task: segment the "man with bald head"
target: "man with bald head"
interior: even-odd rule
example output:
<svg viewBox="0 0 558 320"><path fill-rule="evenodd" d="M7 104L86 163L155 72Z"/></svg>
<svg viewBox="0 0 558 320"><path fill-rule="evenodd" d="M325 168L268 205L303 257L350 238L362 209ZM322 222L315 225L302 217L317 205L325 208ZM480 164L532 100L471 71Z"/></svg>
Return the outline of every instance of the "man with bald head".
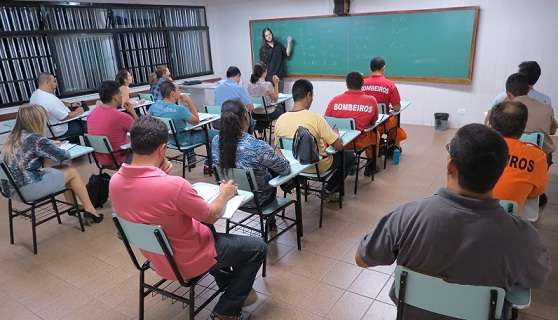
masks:
<svg viewBox="0 0 558 320"><path fill-rule="evenodd" d="M493 191L494 197L501 200L508 200L515 201L519 206L521 216L524 205L527 199L542 196L546 189L548 180L547 160L547 156L543 150L536 145L520 141L521 136L525 130L528 119L528 109L523 102L506 100L495 105L490 112L489 125L498 132L503 135L509 150L509 154L507 164Z"/></svg>
<svg viewBox="0 0 558 320"><path fill-rule="evenodd" d="M78 105L74 105L64 102L54 95L57 87L57 82L54 76L48 73L40 73L38 79L38 89L34 91L30 99L30 103L40 105L47 111L49 124L52 125L56 124L62 121L70 119L82 114L85 111ZM53 134L57 137L75 137L83 134L83 125L76 121L68 122L70 123L57 125L51 127ZM75 111L70 111L69 107L74 107Z"/></svg>

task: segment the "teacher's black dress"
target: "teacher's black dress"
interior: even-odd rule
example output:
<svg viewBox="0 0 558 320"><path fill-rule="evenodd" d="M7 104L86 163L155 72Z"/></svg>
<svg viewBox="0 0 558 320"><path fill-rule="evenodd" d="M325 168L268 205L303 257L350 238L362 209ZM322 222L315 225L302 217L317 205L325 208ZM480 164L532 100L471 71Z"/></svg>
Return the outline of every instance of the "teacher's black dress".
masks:
<svg viewBox="0 0 558 320"><path fill-rule="evenodd" d="M272 81L273 75L277 75L281 80L286 76L285 59L287 56L286 48L279 42L275 41L274 43L274 47L270 47L269 45L265 44L260 48L260 61L264 63L267 67L267 74L266 81Z"/></svg>

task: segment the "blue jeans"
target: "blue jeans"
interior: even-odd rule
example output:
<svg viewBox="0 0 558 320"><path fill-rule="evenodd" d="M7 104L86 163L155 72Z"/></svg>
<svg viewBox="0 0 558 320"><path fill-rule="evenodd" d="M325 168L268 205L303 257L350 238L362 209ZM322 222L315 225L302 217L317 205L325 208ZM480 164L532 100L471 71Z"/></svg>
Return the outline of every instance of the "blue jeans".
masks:
<svg viewBox="0 0 558 320"><path fill-rule="evenodd" d="M231 234L226 234L213 232L217 254L217 263L210 271L220 288L227 287L214 308L214 312L221 315L232 316L240 315L242 308L244 302L251 290L256 276L266 256L267 246L261 238Z"/></svg>

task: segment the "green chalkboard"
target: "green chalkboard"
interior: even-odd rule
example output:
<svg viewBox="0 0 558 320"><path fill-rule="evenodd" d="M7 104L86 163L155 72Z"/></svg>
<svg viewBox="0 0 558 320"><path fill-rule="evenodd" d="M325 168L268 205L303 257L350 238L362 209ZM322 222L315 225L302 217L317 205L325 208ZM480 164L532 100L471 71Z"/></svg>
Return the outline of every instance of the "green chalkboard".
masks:
<svg viewBox="0 0 558 320"><path fill-rule="evenodd" d="M375 56L383 56L387 62L386 73L389 78L416 81L454 83L471 83L478 21L479 7L461 7L455 8L373 13L339 17L335 16L327 16L258 20L250 20L252 58L254 63L259 61L259 50L262 40L261 31L266 27L272 28L275 38L286 46L286 38L290 35L295 39L291 56L287 62L287 72L289 76L322 77L341 77L352 71L358 71L368 75L370 59Z"/></svg>

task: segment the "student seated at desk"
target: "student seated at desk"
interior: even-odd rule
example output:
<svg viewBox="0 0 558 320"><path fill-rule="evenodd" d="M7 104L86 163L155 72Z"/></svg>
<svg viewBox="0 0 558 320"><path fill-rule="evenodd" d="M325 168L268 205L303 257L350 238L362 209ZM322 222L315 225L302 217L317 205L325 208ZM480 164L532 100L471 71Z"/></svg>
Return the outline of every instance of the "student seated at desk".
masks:
<svg viewBox="0 0 558 320"><path fill-rule="evenodd" d="M290 171L290 165L288 161L280 155L274 151L274 149L264 141L258 139L247 133L249 125L249 118L248 113L240 101L233 100L229 100L222 104L221 117L222 128L219 134L213 138L212 147L212 155L213 163L225 170L232 168L253 169L259 192L258 197L260 205L264 206L272 202L276 197L276 188L270 186L269 182L275 175L287 175ZM253 201L245 206L255 208L255 204Z"/></svg>
<svg viewBox="0 0 558 320"><path fill-rule="evenodd" d="M173 81L170 70L167 66L163 65L158 65L155 70L150 76L149 82L151 87L150 92L152 96L154 102L158 101L163 99L160 89L161 84L166 81Z"/></svg>
<svg viewBox="0 0 558 320"><path fill-rule="evenodd" d="M236 66L232 66L227 69L226 75L227 79L225 80L221 80L215 90L215 105L221 106L226 100L238 100L245 106L248 112L253 112L254 106L246 89L240 85L241 77L241 72ZM254 124L253 119L251 119L249 132L253 133ZM220 121L214 121L213 126L218 129L220 128Z"/></svg>
<svg viewBox="0 0 558 320"><path fill-rule="evenodd" d="M363 78L361 74L357 72L351 72L346 77L346 84L348 90L344 93L333 98L326 109L325 116L340 118L349 118L354 119L357 130L364 130L374 125L378 119L377 104L376 99L372 96L368 95L361 90L363 85ZM372 148L378 146L377 136L375 132L371 131L367 131L362 133L355 141L356 147L360 149L366 148L366 154L367 158L371 159L373 155ZM372 168L371 163L365 167L364 176L370 176L375 168Z"/></svg>
<svg viewBox="0 0 558 320"><path fill-rule="evenodd" d="M97 213L91 202L84 183L76 169L70 165L60 165L54 168L50 167L44 168L44 160L50 160L57 163L70 159L70 153L58 147L57 143L43 136L47 120L46 112L41 106L31 104L19 107L15 124L2 149L1 158L8 168L23 197L28 201L36 200L67 188L72 189L83 206L84 216L97 224L103 220L103 214ZM13 195L15 191L7 180L1 180L2 192L7 195ZM69 203L73 203L73 196L66 192L64 196Z"/></svg>
<svg viewBox="0 0 558 320"><path fill-rule="evenodd" d="M338 169L334 175L330 177L326 186L326 191L330 200L338 200L333 194L339 191L338 187L340 183L342 157L345 156L345 167L343 181L348 174L349 170L354 164L354 153L351 151L343 151L343 145L338 133L334 131L320 114L309 111L311 105L313 100L313 87L310 81L303 79L299 79L293 85L292 90L294 105L292 110L281 115L278 119L275 126L275 142L276 146L280 146L279 138L284 137L292 140L299 126L307 128L317 141L320 154L324 157L318 164L318 169L321 173L331 169ZM334 156L326 154L325 150L327 145L331 145L337 152ZM315 172L314 166L309 172Z"/></svg>
<svg viewBox="0 0 558 320"><path fill-rule="evenodd" d="M241 315L242 306L252 289L252 285L266 255L266 245L261 238L213 232L210 226L220 218L227 202L235 195L236 187L232 181L225 182L220 185L219 195L209 204L199 196L190 183L180 176L169 175L172 166L166 158L166 145L168 138L168 130L164 123L152 116L145 116L136 121L131 130L131 147L133 154L132 163L123 165L110 181L109 193L114 211L122 218L132 222L161 226L169 241L179 271L185 279L190 279L201 275L208 271L214 276L219 287L227 286L213 310L212 319L227 320L238 320L243 319ZM175 276L165 256L143 251L143 255L148 259L158 274L165 279L174 280ZM230 270L226 274L223 270Z"/></svg>
<svg viewBox="0 0 558 320"><path fill-rule="evenodd" d="M541 75L541 69L539 64L535 61L524 61L518 65L518 73L522 73L527 77L529 86L528 96L544 104L551 105L551 98L548 96L536 90L534 86L540 77ZM507 99L507 93L508 92L504 91L498 94L494 100L493 105L495 105Z"/></svg>
<svg viewBox="0 0 558 320"><path fill-rule="evenodd" d="M116 74L115 80L119 85L119 89L121 94L122 100L122 107L126 107L126 105L130 103L130 90L129 86L133 83L133 79L132 75L128 70L122 69Z"/></svg>
<svg viewBox="0 0 558 320"><path fill-rule="evenodd" d="M248 92L252 97L263 97L267 106L278 100L279 94L279 87L278 85L280 80L275 74L272 79L273 83L265 80L267 75L267 67L263 64L256 64L253 68L253 72L250 78L250 81L247 86ZM276 120L281 114L285 112L284 104L271 106L266 109L270 120ZM253 112L255 120L265 120L265 110L262 108L255 108Z"/></svg>
<svg viewBox="0 0 558 320"><path fill-rule="evenodd" d="M104 154L96 153L95 157L101 166L118 166L126 160L127 156L127 151L121 150L121 146L128 143L128 134L134 121L137 117L134 107L130 103L126 104L126 112L122 112L118 110L122 104L122 96L119 88L119 84L115 81L105 81L100 85L99 92L100 99L102 103L95 108L88 117L87 122L89 134L106 136L114 152L113 153L117 163L115 164L109 154Z"/></svg>
<svg viewBox="0 0 558 320"><path fill-rule="evenodd" d="M525 288L538 288L544 284L551 271L550 257L536 229L530 223L508 213L501 207L498 200L492 197L492 191L504 169L508 158L508 149L505 141L499 133L481 124L470 124L460 128L446 148L449 154L447 165L447 187L441 189L431 197L407 203L395 209L382 218L374 230L363 238L356 253L356 264L362 267L397 264L418 272L443 279L449 282L462 284L499 287L508 290L514 286ZM448 319L408 305L404 308L406 319ZM390 297L397 304L392 285Z"/></svg>
<svg viewBox="0 0 558 320"><path fill-rule="evenodd" d="M371 75L367 78L364 79L362 91L374 97L378 104L384 104L386 107L386 113L392 111L396 112L400 110L400 96L397 88L394 82L385 77L386 61L381 57L374 57L370 63ZM400 147L400 142L406 139L407 137L406 131L397 126L397 117L390 117L382 127L378 128L378 132L382 133L387 131L389 139L395 140L396 146Z"/></svg>
<svg viewBox="0 0 558 320"><path fill-rule="evenodd" d="M533 198L541 195L545 192L548 180L547 160L544 151L537 146L532 144L523 142L519 140L524 131L527 121L528 115L528 111L526 106L520 102L505 101L498 104L492 108L489 123L491 127L503 135L509 150L509 154L508 161L503 173L495 187L493 192L493 196L498 199L515 201L519 207L519 212L522 213L525 202L528 198Z"/></svg>
<svg viewBox="0 0 558 320"><path fill-rule="evenodd" d="M62 121L74 118L84 113L83 108L77 103L72 104L64 102L55 96L57 85L57 81L55 77L48 73L40 73L38 79L38 89L34 91L30 99L30 103L42 106L46 111L48 115L48 122L50 123L52 132L57 138L74 137L84 134L84 129L82 125L79 121L71 121L68 123L57 125L53 125ZM70 111L69 107L75 108L74 111Z"/></svg>
<svg viewBox="0 0 558 320"><path fill-rule="evenodd" d="M218 132L215 130L208 130L209 141L206 140L206 136L204 130L193 130L183 131L189 125L195 125L200 122L197 107L190 97L185 95L183 96L186 102L186 107L178 102L181 96L180 90L172 81L164 81L159 88L163 99L156 102L150 107L149 112L153 116L172 119L177 130L179 143L186 145L192 145L202 143L209 143ZM188 155L193 162L195 155L192 149ZM173 139L169 140L174 143Z"/></svg>

